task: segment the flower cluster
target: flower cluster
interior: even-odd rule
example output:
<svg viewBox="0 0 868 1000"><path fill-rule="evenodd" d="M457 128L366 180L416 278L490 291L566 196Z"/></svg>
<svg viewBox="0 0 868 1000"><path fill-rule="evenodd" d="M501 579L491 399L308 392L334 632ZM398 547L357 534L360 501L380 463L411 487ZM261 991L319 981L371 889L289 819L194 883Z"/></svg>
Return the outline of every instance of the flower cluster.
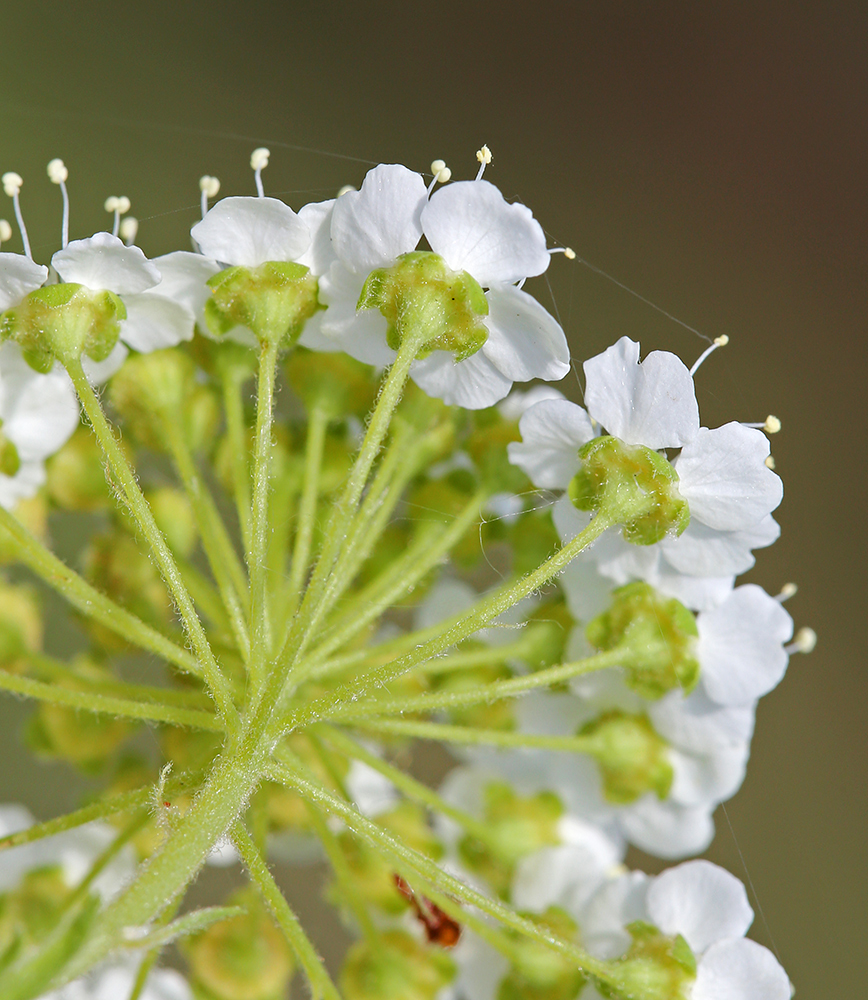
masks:
<svg viewBox="0 0 868 1000"><path fill-rule="evenodd" d="M61 246L46 265L33 260L20 202L21 177L4 174L25 252L0 254L0 554L61 595L77 613L81 642L65 660L44 650L40 591L17 576L0 583L0 689L37 701L25 735L33 752L86 772L102 791L73 813L37 824L17 806L0 810L0 995L17 1000L131 995L151 1000L277 1000L300 971L315 997L337 1000L787 1000L790 981L770 951L744 938L753 915L739 881L706 861L687 861L652 878L622 864L629 844L666 859L685 859L709 846L715 807L735 793L745 776L757 700L782 680L791 652L812 646L781 605L792 584L776 597L736 579L779 534L772 514L783 497L766 438L778 422L701 427L692 367L625 337L585 365L585 409L546 386L515 390L514 382L562 380L571 365L562 327L523 287L555 254L534 216L482 177L492 155L482 147L476 179L454 181L442 160L431 164L432 181L401 165L381 164L335 198L293 209L263 190L268 150L253 152L256 196L217 198L219 181L201 178L202 218L191 227L192 249L146 258L125 198L108 199L114 230L70 242L65 165L48 165L64 201ZM271 873L269 858L297 861L328 861L327 897L356 936L335 981ZM240 884L221 907L183 910L184 892L205 864L234 868ZM88 516L78 573L50 550L50 511ZM421 781L417 748L427 741L449 748L452 757L439 785ZM164 947L175 942L185 975L155 967ZM129 674L134 650L146 653L147 676ZM134 740L146 725L157 738Z"/></svg>

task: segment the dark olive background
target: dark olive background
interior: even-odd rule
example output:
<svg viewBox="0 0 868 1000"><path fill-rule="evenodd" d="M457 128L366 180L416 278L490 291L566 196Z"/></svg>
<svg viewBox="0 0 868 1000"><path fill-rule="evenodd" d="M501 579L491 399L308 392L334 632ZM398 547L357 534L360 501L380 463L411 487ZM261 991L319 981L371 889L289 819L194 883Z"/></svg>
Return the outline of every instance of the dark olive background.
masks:
<svg viewBox="0 0 868 1000"><path fill-rule="evenodd" d="M789 579L802 588L788 606L799 624L813 624L821 638L813 656L794 658L784 684L762 702L747 781L723 818L709 856L742 875L741 851L766 917L753 931L766 944L772 936L800 995L854 997L864 994L866 919L866 776L865 565L866 465L864 426L866 295L868 8L858 3L460 3L286 4L201 2L125 5L5 1L0 32L0 169L24 175L23 202L37 256L47 261L59 238L59 195L44 176L47 160L61 155L70 169L73 238L105 226L102 202L108 194L128 194L141 224L139 243L150 255L182 247L196 212L200 174L221 176L224 194L253 193L247 159L254 145L271 146L266 188L297 207L360 180L369 163L399 161L421 170L442 156L460 179L474 174L476 149L486 141L495 153L487 178L531 207L555 245L564 244L709 338L727 332L733 342L702 369L697 384L705 423L780 415L785 429L772 443L787 494L779 513L784 538L761 556L752 577L774 592ZM704 344L693 334L581 265L558 256L533 290L561 316L578 363L624 334L693 360ZM23 767L12 755L23 708L2 703L5 755L0 796L27 800L44 816L75 799L65 769Z"/></svg>

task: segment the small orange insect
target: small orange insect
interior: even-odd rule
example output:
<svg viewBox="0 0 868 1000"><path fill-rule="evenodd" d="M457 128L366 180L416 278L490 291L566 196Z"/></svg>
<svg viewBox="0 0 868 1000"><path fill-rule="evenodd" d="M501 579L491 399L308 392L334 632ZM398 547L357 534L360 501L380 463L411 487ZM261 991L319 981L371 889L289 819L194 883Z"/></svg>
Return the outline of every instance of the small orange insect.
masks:
<svg viewBox="0 0 868 1000"><path fill-rule="evenodd" d="M421 897L421 902L407 882L397 872L394 876L395 884L398 890L411 904L419 921L423 924L429 942L436 944L444 948L453 948L457 943L461 934L461 925L426 897Z"/></svg>

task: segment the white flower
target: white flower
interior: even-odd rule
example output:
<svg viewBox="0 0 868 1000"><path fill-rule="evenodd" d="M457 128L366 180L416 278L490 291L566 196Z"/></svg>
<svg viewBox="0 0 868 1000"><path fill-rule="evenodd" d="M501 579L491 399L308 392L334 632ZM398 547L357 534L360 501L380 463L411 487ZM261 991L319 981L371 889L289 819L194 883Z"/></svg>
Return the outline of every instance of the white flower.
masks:
<svg viewBox="0 0 868 1000"><path fill-rule="evenodd" d="M436 351L414 364L410 375L425 391L449 403L475 408L489 406L506 396L514 381L562 379L569 369L569 352L561 326L533 299L513 284L546 270L549 260L543 231L525 206L507 203L499 191L485 180L458 182L439 189L428 202L422 177L398 165L380 165L368 173L360 191L344 194L334 205L331 222L332 247L338 258L321 281L322 298L329 308L321 323L322 332L359 360L380 365L390 364L395 355L386 343L386 321L373 310L355 313L363 282L372 269L392 266L398 257L415 249L423 233L432 249L454 271L466 271L488 292L487 340L477 352L458 363L450 351Z"/></svg>
<svg viewBox="0 0 868 1000"><path fill-rule="evenodd" d="M631 938L625 926L636 921L650 923L666 936L683 936L697 960L696 978L690 989L690 1000L790 1000L791 986L784 970L768 950L744 937L754 918L743 886L734 876L707 861L697 860L684 863L653 878L634 872L606 884L590 900L578 916L584 942L591 952L601 958L613 959L628 949Z"/></svg>
<svg viewBox="0 0 868 1000"><path fill-rule="evenodd" d="M263 197L229 197L221 200L208 211L203 220L193 226L191 232L203 255L227 266L241 266L253 268L270 261L299 261L312 244L309 228L294 211L278 199Z"/></svg>
<svg viewBox="0 0 868 1000"><path fill-rule="evenodd" d="M0 313L18 304L25 296L43 285L48 277L48 268L37 264L23 255L11 253L0 253Z"/></svg>
<svg viewBox="0 0 868 1000"><path fill-rule="evenodd" d="M20 500L34 495L45 480L44 460L62 446L79 423L78 403L69 378L58 364L47 374L39 374L27 365L17 345L11 342L0 344L0 433L15 446L21 465L14 476L0 475L0 505L10 510Z"/></svg>
<svg viewBox="0 0 868 1000"><path fill-rule="evenodd" d="M608 532L592 551L602 571L618 582L640 577L657 585L659 578L677 573L691 576L725 578L747 570L753 563L752 549L775 541L777 527L770 514L782 500L781 480L764 464L769 454L768 440L760 431L733 422L712 430L700 427L691 375L680 360L667 352L653 352L640 364L639 345L624 337L600 356L585 362L587 411L565 400L545 400L528 409L519 422L523 441L509 444L509 460L523 469L540 489L565 489L580 468L579 449L598 434L600 426L629 445L640 445L651 449L682 448L673 465L678 475L678 491L688 504L691 522L679 537L667 537L652 547L629 544L616 532ZM572 538L588 522L588 516L565 505L559 512L561 540Z"/></svg>
<svg viewBox="0 0 868 1000"><path fill-rule="evenodd" d="M100 968L89 974L43 996L40 1000L120 1000L131 995L138 971L139 960L130 959L120 964L114 964ZM193 1000L192 990L182 975L174 970L157 968L150 972L143 990L139 996L139 1000Z"/></svg>

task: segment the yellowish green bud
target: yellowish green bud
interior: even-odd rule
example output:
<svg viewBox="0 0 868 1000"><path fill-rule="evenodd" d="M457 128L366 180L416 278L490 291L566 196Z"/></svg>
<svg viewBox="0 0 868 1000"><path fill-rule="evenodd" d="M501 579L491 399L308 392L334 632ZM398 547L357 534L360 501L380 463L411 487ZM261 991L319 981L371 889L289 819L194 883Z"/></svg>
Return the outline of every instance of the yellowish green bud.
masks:
<svg viewBox="0 0 868 1000"><path fill-rule="evenodd" d="M190 450L197 451L212 442L219 419L218 407L210 390L197 382L194 363L186 353L175 348L132 356L112 380L110 388L111 402L140 441L157 450L166 450L169 433L176 429L182 434Z"/></svg>
<svg viewBox="0 0 868 1000"><path fill-rule="evenodd" d="M2 420L0 420L0 474L11 478L15 476L19 470L21 463L19 454L16 446L2 431Z"/></svg>
<svg viewBox="0 0 868 1000"><path fill-rule="evenodd" d="M166 625L171 619L173 613L171 599L156 568L135 538L118 528L91 536L84 552L85 575L90 582L148 623Z"/></svg>
<svg viewBox="0 0 868 1000"><path fill-rule="evenodd" d="M677 686L689 694L699 679L700 665L694 654L698 632L694 615L676 599L664 597L645 582L635 582L614 590L611 607L589 623L585 633L592 646L603 651L617 649L624 650L627 685L645 698L657 699Z"/></svg>
<svg viewBox="0 0 868 1000"><path fill-rule="evenodd" d="M74 283L61 283L38 288L25 297L20 304L0 315L0 338L16 340L29 364L38 371L49 372L55 359L66 365L85 354L96 361L104 360L116 344L120 330L120 321L126 318L126 310L119 296L107 290L92 290Z"/></svg>
<svg viewBox="0 0 868 1000"><path fill-rule="evenodd" d="M352 414L362 419L371 408L375 399L378 387L373 368L358 361L343 353L316 352L300 348L287 358L286 367L287 375L292 388L301 399L309 414L316 408L325 409L332 419L344 419Z"/></svg>
<svg viewBox="0 0 868 1000"><path fill-rule="evenodd" d="M372 271L365 282L357 305L358 309L378 309L388 322L387 341L392 350L398 350L406 337L423 334L425 344L416 356L421 358L436 350L454 351L456 361L461 361L475 353L487 341L488 331L482 318L488 314L488 303L480 285L466 272L453 272L438 255L423 250L402 255L392 267Z"/></svg>
<svg viewBox="0 0 868 1000"><path fill-rule="evenodd" d="M147 493L146 498L150 505L155 521L172 549L187 558L192 554L198 535L196 519L188 498L183 491L168 487L164 487Z"/></svg>
<svg viewBox="0 0 868 1000"><path fill-rule="evenodd" d="M587 740L586 751L595 758L600 768L606 800L616 804L630 804L651 790L662 800L668 796L674 776L673 768L668 758L668 744L656 732L646 716L613 711L602 715L582 728L579 734Z"/></svg>
<svg viewBox="0 0 868 1000"><path fill-rule="evenodd" d="M13 513L17 520L27 528L29 532L42 541L47 540L48 528L48 507L44 492L41 491L32 497L21 500L16 504ZM13 563L17 561L19 556L18 544L8 532L0 532L0 563Z"/></svg>
<svg viewBox="0 0 868 1000"><path fill-rule="evenodd" d="M662 454L643 446L630 446L613 437L605 436L593 439L579 450L582 466L567 488L570 498L578 510L601 511L615 523L623 525L623 537L631 543L645 545L653 544L670 535L680 535L690 522L688 505L678 492L678 477L674 468Z"/></svg>
<svg viewBox="0 0 868 1000"><path fill-rule="evenodd" d="M404 931L385 931L375 944L365 939L359 941L350 948L340 978L340 989L345 1000L434 1000L438 992L453 979L455 972L454 962L442 949L423 945Z"/></svg>
<svg viewBox="0 0 868 1000"><path fill-rule="evenodd" d="M633 939L630 949L623 957L610 963L611 983L596 983L597 989L608 1000L632 1000L638 996L646 1000L689 1000L696 974L696 959L683 936L667 937L650 924L636 922L626 927Z"/></svg>
<svg viewBox="0 0 868 1000"><path fill-rule="evenodd" d="M29 651L40 651L42 647L43 625L37 594L32 588L24 585L14 585L0 582L0 669L15 671L26 664L26 656Z"/></svg>
<svg viewBox="0 0 868 1000"><path fill-rule="evenodd" d="M282 346L292 346L301 334L307 320L320 308L317 298L317 282L305 266L290 262L267 262L255 268L236 266L228 268L209 279L207 283L212 291L212 298L206 302L205 315L209 328L215 336L222 336L239 326L249 329L262 344L278 344Z"/></svg>
<svg viewBox="0 0 868 1000"><path fill-rule="evenodd" d="M513 967L498 987L497 1000L575 1000L586 981L585 976L577 969L575 961L539 942L517 934L511 934L514 946ZM565 940L577 940L577 925L567 913L558 907L550 907L542 914L523 914L538 926Z"/></svg>
<svg viewBox="0 0 868 1000"><path fill-rule="evenodd" d="M500 782L492 782L485 787L483 821L488 832L484 842L471 835L464 837L458 846L461 857L471 870L483 876L502 897L507 898L516 864L524 857L542 848L560 843L558 824L563 812L563 805L554 793L546 791L527 797L518 796L510 785Z"/></svg>
<svg viewBox="0 0 868 1000"><path fill-rule="evenodd" d="M106 483L104 459L100 448L92 432L87 427L79 427L61 449L47 460L47 488L52 501L64 509L85 512L92 512L111 508L114 504Z"/></svg>
<svg viewBox="0 0 868 1000"><path fill-rule="evenodd" d="M214 924L201 934L192 936L182 942L181 949L188 963L195 990L209 1000L284 1000L294 969L293 955L288 942L254 893L243 890L229 898L228 904L245 905L248 912Z"/></svg>

